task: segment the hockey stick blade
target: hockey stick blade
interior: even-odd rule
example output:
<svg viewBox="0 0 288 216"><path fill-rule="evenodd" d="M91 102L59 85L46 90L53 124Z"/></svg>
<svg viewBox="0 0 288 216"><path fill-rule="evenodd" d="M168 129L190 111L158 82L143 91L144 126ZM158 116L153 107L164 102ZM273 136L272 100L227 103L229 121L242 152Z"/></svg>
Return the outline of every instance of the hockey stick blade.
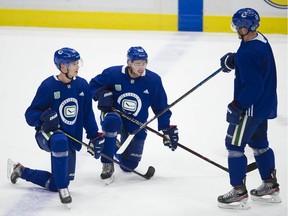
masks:
<svg viewBox="0 0 288 216"><path fill-rule="evenodd" d="M145 174L142 174L137 171L126 166L122 164L118 161L113 158L112 158L107 155L103 153L101 153L101 156L117 164L130 172L132 172L148 180L153 176L155 172L155 168L151 166L150 166ZM95 150L92 147L85 143L64 132L64 133L67 137L84 146L91 149L91 150Z"/></svg>
<svg viewBox="0 0 288 216"><path fill-rule="evenodd" d="M149 166L148 170L147 171L144 175L144 178L148 180L154 176L155 172L155 168L153 166Z"/></svg>
<svg viewBox="0 0 288 216"><path fill-rule="evenodd" d="M199 83L191 89L185 93L164 109L159 113L153 117L145 123L144 123L136 130L128 136L129 137L129 141L128 138L124 141L124 142L120 147L117 152L117 154L121 154L121 152L123 153L130 143L131 141L137 133L146 127L146 126L159 117L174 106L189 95L213 77L222 71L223 68L219 68L214 72Z"/></svg>

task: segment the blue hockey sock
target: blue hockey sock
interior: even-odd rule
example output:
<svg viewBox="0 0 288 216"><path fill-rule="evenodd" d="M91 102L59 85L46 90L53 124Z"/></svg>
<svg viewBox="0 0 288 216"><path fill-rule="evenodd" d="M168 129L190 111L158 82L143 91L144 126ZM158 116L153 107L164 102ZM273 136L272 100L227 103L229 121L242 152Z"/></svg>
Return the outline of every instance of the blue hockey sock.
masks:
<svg viewBox="0 0 288 216"><path fill-rule="evenodd" d="M272 172L275 168L275 159L273 150L268 147L264 149L253 149L254 151L254 155L258 168L262 180L266 180L271 178L271 174Z"/></svg>

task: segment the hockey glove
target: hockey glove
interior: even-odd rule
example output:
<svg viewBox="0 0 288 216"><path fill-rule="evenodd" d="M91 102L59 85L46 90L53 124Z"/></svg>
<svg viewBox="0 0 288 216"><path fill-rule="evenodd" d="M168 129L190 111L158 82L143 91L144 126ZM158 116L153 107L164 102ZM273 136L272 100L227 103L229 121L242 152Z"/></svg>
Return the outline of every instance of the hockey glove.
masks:
<svg viewBox="0 0 288 216"><path fill-rule="evenodd" d="M59 121L58 114L54 111L49 108L41 114L40 119L43 123L40 129L46 133L57 130L59 127Z"/></svg>
<svg viewBox="0 0 288 216"><path fill-rule="evenodd" d="M235 68L234 64L235 54L237 53L232 53L230 52L226 54L220 59L221 65L222 69L223 67L223 72L229 73L229 72Z"/></svg>
<svg viewBox="0 0 288 216"><path fill-rule="evenodd" d="M170 126L166 129L163 130L163 132L166 138L163 139L163 142L165 146L168 146L173 152L177 147L179 138L178 135L178 130L177 126L173 125Z"/></svg>
<svg viewBox="0 0 288 216"><path fill-rule="evenodd" d="M234 101L229 104L228 105L226 117L226 121L231 124L238 125L240 124L241 120L241 116L244 112L244 110L240 109L239 106L238 106L236 101Z"/></svg>
<svg viewBox="0 0 288 216"><path fill-rule="evenodd" d="M105 113L110 111L112 106L113 106L113 92L106 90L102 91L98 96L98 109Z"/></svg>
<svg viewBox="0 0 288 216"><path fill-rule="evenodd" d="M101 153L104 147L105 138L103 133L99 133L97 137L93 139L90 140L89 145L90 147L87 148L87 152L91 154L95 159L99 159L99 158L101 155Z"/></svg>

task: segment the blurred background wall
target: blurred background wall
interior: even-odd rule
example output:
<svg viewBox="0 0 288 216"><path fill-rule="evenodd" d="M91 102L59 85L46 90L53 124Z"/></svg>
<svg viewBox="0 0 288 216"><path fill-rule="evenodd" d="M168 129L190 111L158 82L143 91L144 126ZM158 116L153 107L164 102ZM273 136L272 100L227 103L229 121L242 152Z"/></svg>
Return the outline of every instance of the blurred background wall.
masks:
<svg viewBox="0 0 288 216"><path fill-rule="evenodd" d="M261 19L260 31L266 33L287 34L287 0L146 0L142 1L136 0L0 0L0 26L22 26L45 27L78 28L137 30L181 31L231 32L230 25L232 15L239 9L245 7L251 7L255 9L259 12Z"/></svg>

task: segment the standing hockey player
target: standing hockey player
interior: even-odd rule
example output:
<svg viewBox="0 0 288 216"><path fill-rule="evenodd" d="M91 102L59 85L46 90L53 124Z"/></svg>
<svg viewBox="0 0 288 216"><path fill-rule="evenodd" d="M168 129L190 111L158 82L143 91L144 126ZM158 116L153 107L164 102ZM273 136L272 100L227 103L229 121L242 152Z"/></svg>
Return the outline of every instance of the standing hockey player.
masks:
<svg viewBox="0 0 288 216"><path fill-rule="evenodd" d="M167 107L167 98L160 76L146 68L148 61L148 56L145 50L141 46L129 48L127 55L127 65L109 67L90 81L91 94L94 100L98 102L98 109L101 110L101 122L102 128L105 138L105 142L103 152L112 158L116 150L116 140L119 145L125 141L129 134L137 130L139 126L124 118L121 117L110 109L113 107L143 123L147 122L149 106L151 107L154 113L157 114ZM135 169L141 161L144 144L147 134L145 129L138 131L122 155L116 155L121 164L131 169ZM158 118L158 130L162 130L165 135L171 139L164 140L164 144L173 150L177 149L178 137L178 130L176 125L170 125L170 118L172 114L170 109ZM113 181L114 164L104 158L100 158L103 165L103 169L100 177L108 184ZM117 140L117 134L119 133L121 137L120 143ZM127 172L125 168L121 167L121 169Z"/></svg>
<svg viewBox="0 0 288 216"><path fill-rule="evenodd" d="M241 39L240 47L236 53L228 53L220 59L223 72L229 72L235 68L234 93L234 99L228 106L226 119L229 124L225 141L228 152L228 162L230 181L233 188L230 192L218 197L218 206L224 208L233 208L246 209L250 206L247 204L248 194L245 183L247 159L244 153L244 149L247 143L253 149L254 155L259 171L263 183L257 188L250 191L251 199L253 200L277 203L281 202L279 195L279 185L276 177L275 160L273 151L269 146L267 135L268 119L273 119L277 117L276 68L272 50L266 37L261 33L256 31L259 26L260 19L259 15L254 9L248 8L244 8L237 11L233 16L231 26L234 31L238 33L239 39Z"/></svg>
<svg viewBox="0 0 288 216"><path fill-rule="evenodd" d="M51 76L44 80L39 87L35 96L31 104L28 108L25 113L26 120L28 124L36 129L35 137L38 144L41 149L50 153L51 159L51 172L31 169L8 159L8 176L13 184L20 178L33 183L54 192L59 192L60 199L63 204L68 204L72 202L72 199L68 189L69 182L74 179L75 172L76 154L81 148L80 144L68 138L65 133L69 134L78 140L82 140L83 127L87 134L87 138L91 140L95 148L95 158L100 158L101 147L104 142L104 138L101 133L98 133L98 128L92 107L92 102L89 85L86 80L78 76L79 64L81 61L79 53L73 49L69 48L63 48L56 51L54 57L54 62L56 66L60 71L59 75Z"/></svg>

